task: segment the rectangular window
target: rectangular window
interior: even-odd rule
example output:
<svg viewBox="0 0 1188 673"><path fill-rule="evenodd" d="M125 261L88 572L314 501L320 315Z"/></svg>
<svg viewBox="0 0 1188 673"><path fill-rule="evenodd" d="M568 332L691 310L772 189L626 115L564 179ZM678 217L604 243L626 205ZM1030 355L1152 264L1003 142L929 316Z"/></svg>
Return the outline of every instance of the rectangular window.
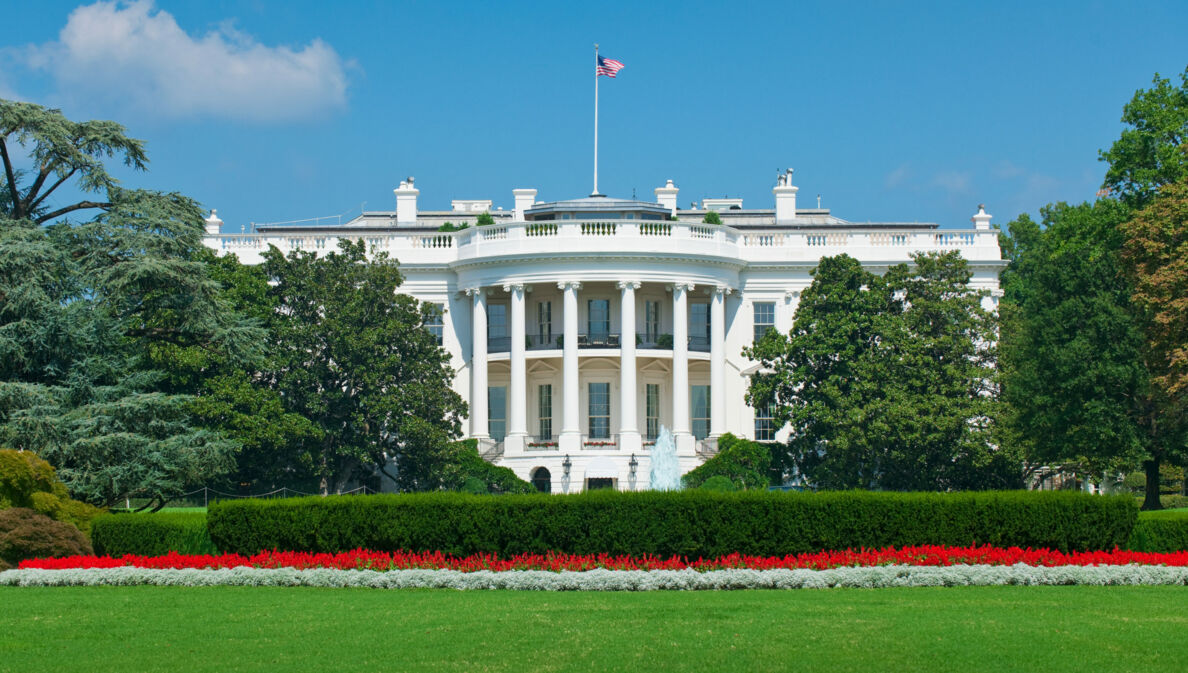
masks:
<svg viewBox="0 0 1188 673"><path fill-rule="evenodd" d="M692 433L696 439L704 439L709 435L710 419L710 385L692 385L690 398L691 406Z"/></svg>
<svg viewBox="0 0 1188 673"><path fill-rule="evenodd" d="M775 328L775 302L754 302L753 321L753 341L758 343L768 330Z"/></svg>
<svg viewBox="0 0 1188 673"><path fill-rule="evenodd" d="M690 348L696 350L708 350L710 342L710 307L708 303L692 303L690 307L689 344Z"/></svg>
<svg viewBox="0 0 1188 673"><path fill-rule="evenodd" d="M504 304L488 304L488 339L499 339L508 337L507 306Z"/></svg>
<svg viewBox="0 0 1188 673"><path fill-rule="evenodd" d="M655 344L660 333L660 307L658 301L645 301L645 318L644 325L646 342L650 344Z"/></svg>
<svg viewBox="0 0 1188 673"><path fill-rule="evenodd" d="M537 312L538 334L540 345L546 345L552 343L552 329L551 302L547 301L542 301L537 304L538 310Z"/></svg>
<svg viewBox="0 0 1188 673"><path fill-rule="evenodd" d="M538 414L539 420L538 437L538 441L549 441L553 438L552 425L553 406L552 397L552 388L551 384L542 384L538 386Z"/></svg>
<svg viewBox="0 0 1188 673"><path fill-rule="evenodd" d="M657 439L659 433L660 419L660 388L659 384L645 384L645 390L646 410L645 414L646 422L646 439L653 441Z"/></svg>
<svg viewBox="0 0 1188 673"><path fill-rule="evenodd" d="M443 345L444 325L444 304L432 303L427 313L424 325L434 337L438 345Z"/></svg>
<svg viewBox="0 0 1188 673"><path fill-rule="evenodd" d="M506 394L507 390L505 386L490 386L488 390L488 415L489 431L491 438L497 441L502 441L506 435L506 421L507 403Z"/></svg>
<svg viewBox="0 0 1188 673"><path fill-rule="evenodd" d="M588 407L589 439L610 439L610 382L590 382L588 386Z"/></svg>
<svg viewBox="0 0 1188 673"><path fill-rule="evenodd" d="M776 429L774 426L774 405L766 405L755 410L755 441L774 441Z"/></svg>
<svg viewBox="0 0 1188 673"><path fill-rule="evenodd" d="M610 332L610 302L606 299L590 299L588 303L588 328L587 333L591 342L605 342Z"/></svg>

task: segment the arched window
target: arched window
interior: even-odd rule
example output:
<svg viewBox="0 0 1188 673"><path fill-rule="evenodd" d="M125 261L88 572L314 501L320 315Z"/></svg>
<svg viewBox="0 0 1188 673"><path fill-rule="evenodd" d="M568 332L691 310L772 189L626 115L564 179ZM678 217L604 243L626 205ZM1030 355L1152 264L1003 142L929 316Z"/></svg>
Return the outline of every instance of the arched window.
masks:
<svg viewBox="0 0 1188 673"><path fill-rule="evenodd" d="M533 485L539 492L546 493L551 493L551 475L548 469L544 467L537 467L531 474L531 480Z"/></svg>

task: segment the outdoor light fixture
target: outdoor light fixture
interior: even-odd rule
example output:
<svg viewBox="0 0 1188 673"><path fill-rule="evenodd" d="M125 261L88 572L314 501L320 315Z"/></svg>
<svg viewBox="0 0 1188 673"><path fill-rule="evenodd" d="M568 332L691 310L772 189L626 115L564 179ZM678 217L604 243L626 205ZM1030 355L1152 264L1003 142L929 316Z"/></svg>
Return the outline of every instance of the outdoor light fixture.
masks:
<svg viewBox="0 0 1188 673"><path fill-rule="evenodd" d="M630 455L631 457L629 462L630 474L633 478L636 474L638 465L638 461L634 453Z"/></svg>
<svg viewBox="0 0 1188 673"><path fill-rule="evenodd" d="M569 475L572 464L569 454L566 454L562 466L564 471L564 475L567 476Z"/></svg>

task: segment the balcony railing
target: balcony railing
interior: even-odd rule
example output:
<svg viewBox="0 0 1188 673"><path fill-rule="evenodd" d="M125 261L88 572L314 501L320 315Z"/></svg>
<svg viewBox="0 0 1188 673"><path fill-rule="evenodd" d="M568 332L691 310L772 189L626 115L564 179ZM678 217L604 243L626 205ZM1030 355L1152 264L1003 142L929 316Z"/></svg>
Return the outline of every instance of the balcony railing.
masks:
<svg viewBox="0 0 1188 673"><path fill-rule="evenodd" d="M618 435L615 434L607 437L601 437L583 436L582 441L582 450L618 450Z"/></svg>
<svg viewBox="0 0 1188 673"><path fill-rule="evenodd" d="M617 349L621 347L621 333L579 333L577 346L581 349ZM526 350L558 350L563 348L564 340L561 334L544 335L538 334L528 334L525 338L526 342L525 346ZM673 336L669 334L653 334L637 333L636 338L636 347L642 349L673 350ZM506 336L494 337L488 336L488 353L502 353L510 351L511 338ZM688 350L695 352L710 352L711 346L709 337L701 336L689 336L688 341Z"/></svg>

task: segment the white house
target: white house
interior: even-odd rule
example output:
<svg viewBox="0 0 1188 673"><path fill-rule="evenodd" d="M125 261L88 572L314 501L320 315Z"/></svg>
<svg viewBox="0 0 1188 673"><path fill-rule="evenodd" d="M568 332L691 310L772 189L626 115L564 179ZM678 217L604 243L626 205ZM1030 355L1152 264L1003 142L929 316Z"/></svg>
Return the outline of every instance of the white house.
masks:
<svg viewBox="0 0 1188 673"><path fill-rule="evenodd" d="M845 221L820 208L799 208L790 170L773 187L775 208L747 209L740 199L704 199L698 208L680 209L673 180L655 190L655 203L598 196L540 203L535 189L515 189L513 210L494 209L490 200L454 200L451 211L419 211L413 177L398 185L395 212L366 212L346 224L330 226L257 225L251 233L225 234L215 211L207 221L206 243L220 254L234 253L245 263L259 263L266 249L334 251L340 238L360 239L397 259L406 278L403 291L441 307L440 324L433 326L456 369L455 389L471 404L468 436L478 439L483 456L551 492L573 492L589 488L644 489L648 484L650 446L663 424L673 431L683 472L693 468L715 452L716 438L726 432L758 440L783 438L763 411L745 405L744 394L755 364L742 356L741 349L768 329L790 330L801 292L811 284L811 271L821 257L846 253L878 273L920 251L959 250L971 265L974 287L991 291L988 309L998 302L998 273L1005 264L989 216L980 205L971 229L941 229L935 224ZM472 224L482 212L490 212L495 224L452 232L438 231L447 222ZM717 211L723 226L702 223L708 211Z"/></svg>

